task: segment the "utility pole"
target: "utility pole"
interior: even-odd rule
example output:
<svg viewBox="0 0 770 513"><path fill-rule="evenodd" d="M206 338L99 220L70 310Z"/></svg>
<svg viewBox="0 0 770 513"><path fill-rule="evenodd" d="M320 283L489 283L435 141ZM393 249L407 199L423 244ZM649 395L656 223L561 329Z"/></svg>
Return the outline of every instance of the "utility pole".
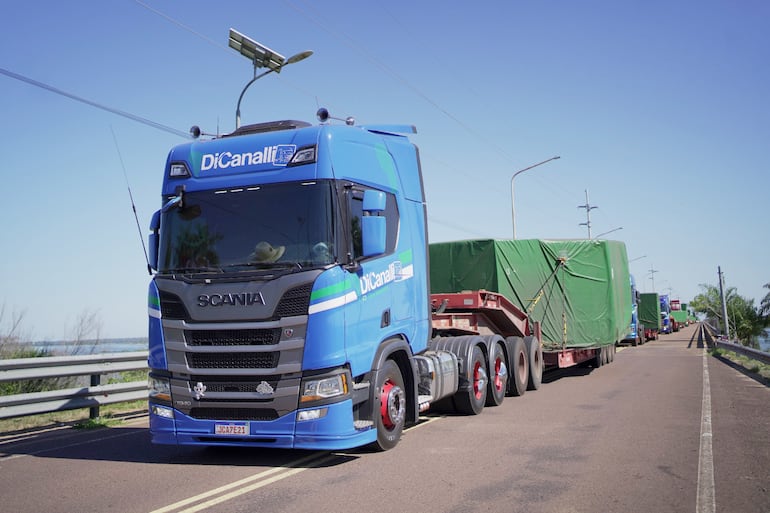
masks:
<svg viewBox="0 0 770 513"><path fill-rule="evenodd" d="M656 270L654 270L652 265L652 263L649 271L650 275L650 279L652 280L652 292L656 292L655 291L654 274L660 271Z"/></svg>
<svg viewBox="0 0 770 513"><path fill-rule="evenodd" d="M580 205L576 208L585 208L587 221L578 225L583 226L587 226L588 239L591 240L591 230L590 211L599 207L590 205L589 199L589 195L587 189L585 190L586 204L584 205Z"/></svg>
<svg viewBox="0 0 770 513"><path fill-rule="evenodd" d="M722 307L722 312L724 324L724 333L727 339L730 340L729 329L729 324L728 319L726 298L724 292L724 275L721 270L721 266L718 266L719 288Z"/></svg>

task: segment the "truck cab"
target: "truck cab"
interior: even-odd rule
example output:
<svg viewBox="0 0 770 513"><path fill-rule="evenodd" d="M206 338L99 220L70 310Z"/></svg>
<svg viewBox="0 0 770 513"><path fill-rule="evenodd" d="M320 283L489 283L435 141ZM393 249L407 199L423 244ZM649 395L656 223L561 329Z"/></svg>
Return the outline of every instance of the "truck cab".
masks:
<svg viewBox="0 0 770 513"><path fill-rule="evenodd" d="M377 442L381 415L371 407L383 400L408 420L417 420L417 401L410 356L426 349L430 334L430 309L427 286L426 215L418 150L403 134L416 132L412 126L378 126L316 125L290 120L246 126L227 136L181 144L170 151L165 167L159 209L152 218L149 248L153 275L148 292L150 393L150 427L153 443L181 445L230 445L285 448L341 449ZM404 383L375 391L380 374L396 364ZM404 393L416 396L407 409Z"/></svg>

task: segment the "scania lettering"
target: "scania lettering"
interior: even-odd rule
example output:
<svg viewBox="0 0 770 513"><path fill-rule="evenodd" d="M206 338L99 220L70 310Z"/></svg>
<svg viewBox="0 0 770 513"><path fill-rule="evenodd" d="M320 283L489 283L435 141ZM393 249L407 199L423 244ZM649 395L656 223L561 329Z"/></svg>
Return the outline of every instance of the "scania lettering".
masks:
<svg viewBox="0 0 770 513"><path fill-rule="evenodd" d="M198 305L201 307L214 306L250 306L256 304L264 304L264 300L260 293L242 293L240 294L211 294L213 295L203 294L198 296Z"/></svg>
<svg viewBox="0 0 770 513"><path fill-rule="evenodd" d="M506 295L494 291L457 289L430 294L426 204L418 149L407 137L416 130L410 125L355 126L329 123L319 110L319 125L294 120L243 126L230 135L182 144L170 150L165 167L159 209L152 217L149 250L153 274L148 293L151 440L157 444L235 446L336 450L368 445L381 451L395 447L405 426L418 422L420 413L436 407L474 415L510 396L539 388L545 362L560 366L610 358L611 352L603 347L562 348L544 359L540 325ZM452 265L448 260L430 256L431 265ZM535 297L537 290L521 295Z"/></svg>

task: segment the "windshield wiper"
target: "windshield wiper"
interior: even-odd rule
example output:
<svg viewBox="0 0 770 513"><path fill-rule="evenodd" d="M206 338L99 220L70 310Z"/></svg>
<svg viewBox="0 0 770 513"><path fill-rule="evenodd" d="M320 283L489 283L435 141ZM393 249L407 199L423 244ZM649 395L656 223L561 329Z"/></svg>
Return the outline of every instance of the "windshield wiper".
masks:
<svg viewBox="0 0 770 513"><path fill-rule="evenodd" d="M265 262L244 262L240 263L229 264L224 266L224 268L247 267L261 269L267 269L280 268L295 269L302 270L302 265L297 262L271 262L273 263Z"/></svg>
<svg viewBox="0 0 770 513"><path fill-rule="evenodd" d="M196 273L213 272L220 273L224 272L221 267L209 266L199 266L197 267L182 267L178 268L166 269L165 272L172 273L183 273L181 274L190 273Z"/></svg>

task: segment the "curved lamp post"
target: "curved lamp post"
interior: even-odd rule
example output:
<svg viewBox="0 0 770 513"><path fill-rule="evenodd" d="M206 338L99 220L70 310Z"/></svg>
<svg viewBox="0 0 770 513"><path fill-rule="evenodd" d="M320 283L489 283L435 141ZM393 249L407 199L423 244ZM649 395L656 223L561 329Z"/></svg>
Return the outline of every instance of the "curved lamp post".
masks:
<svg viewBox="0 0 770 513"><path fill-rule="evenodd" d="M548 159L515 172L511 178L511 203L512 217L513 235L513 239L516 239L516 228L514 200L514 181L515 177L524 172L533 168L541 165L556 159L560 159L560 156L555 156Z"/></svg>
<svg viewBox="0 0 770 513"><path fill-rule="evenodd" d="M236 129L240 128L240 105L243 97L247 89L256 81L260 78L272 72L279 73L284 66L298 62L311 56L314 52L307 50L299 53L292 56L287 59L282 55L264 46L231 28L229 35L229 46L234 49L239 51L242 55L252 61L254 69L254 77L246 84L241 93L238 100L236 110ZM257 69L267 67L267 71L257 75Z"/></svg>
<svg viewBox="0 0 770 513"><path fill-rule="evenodd" d="M623 229L623 227L618 227L611 230L601 233L598 235L594 236L592 240L596 240L600 238L600 237Z"/></svg>

